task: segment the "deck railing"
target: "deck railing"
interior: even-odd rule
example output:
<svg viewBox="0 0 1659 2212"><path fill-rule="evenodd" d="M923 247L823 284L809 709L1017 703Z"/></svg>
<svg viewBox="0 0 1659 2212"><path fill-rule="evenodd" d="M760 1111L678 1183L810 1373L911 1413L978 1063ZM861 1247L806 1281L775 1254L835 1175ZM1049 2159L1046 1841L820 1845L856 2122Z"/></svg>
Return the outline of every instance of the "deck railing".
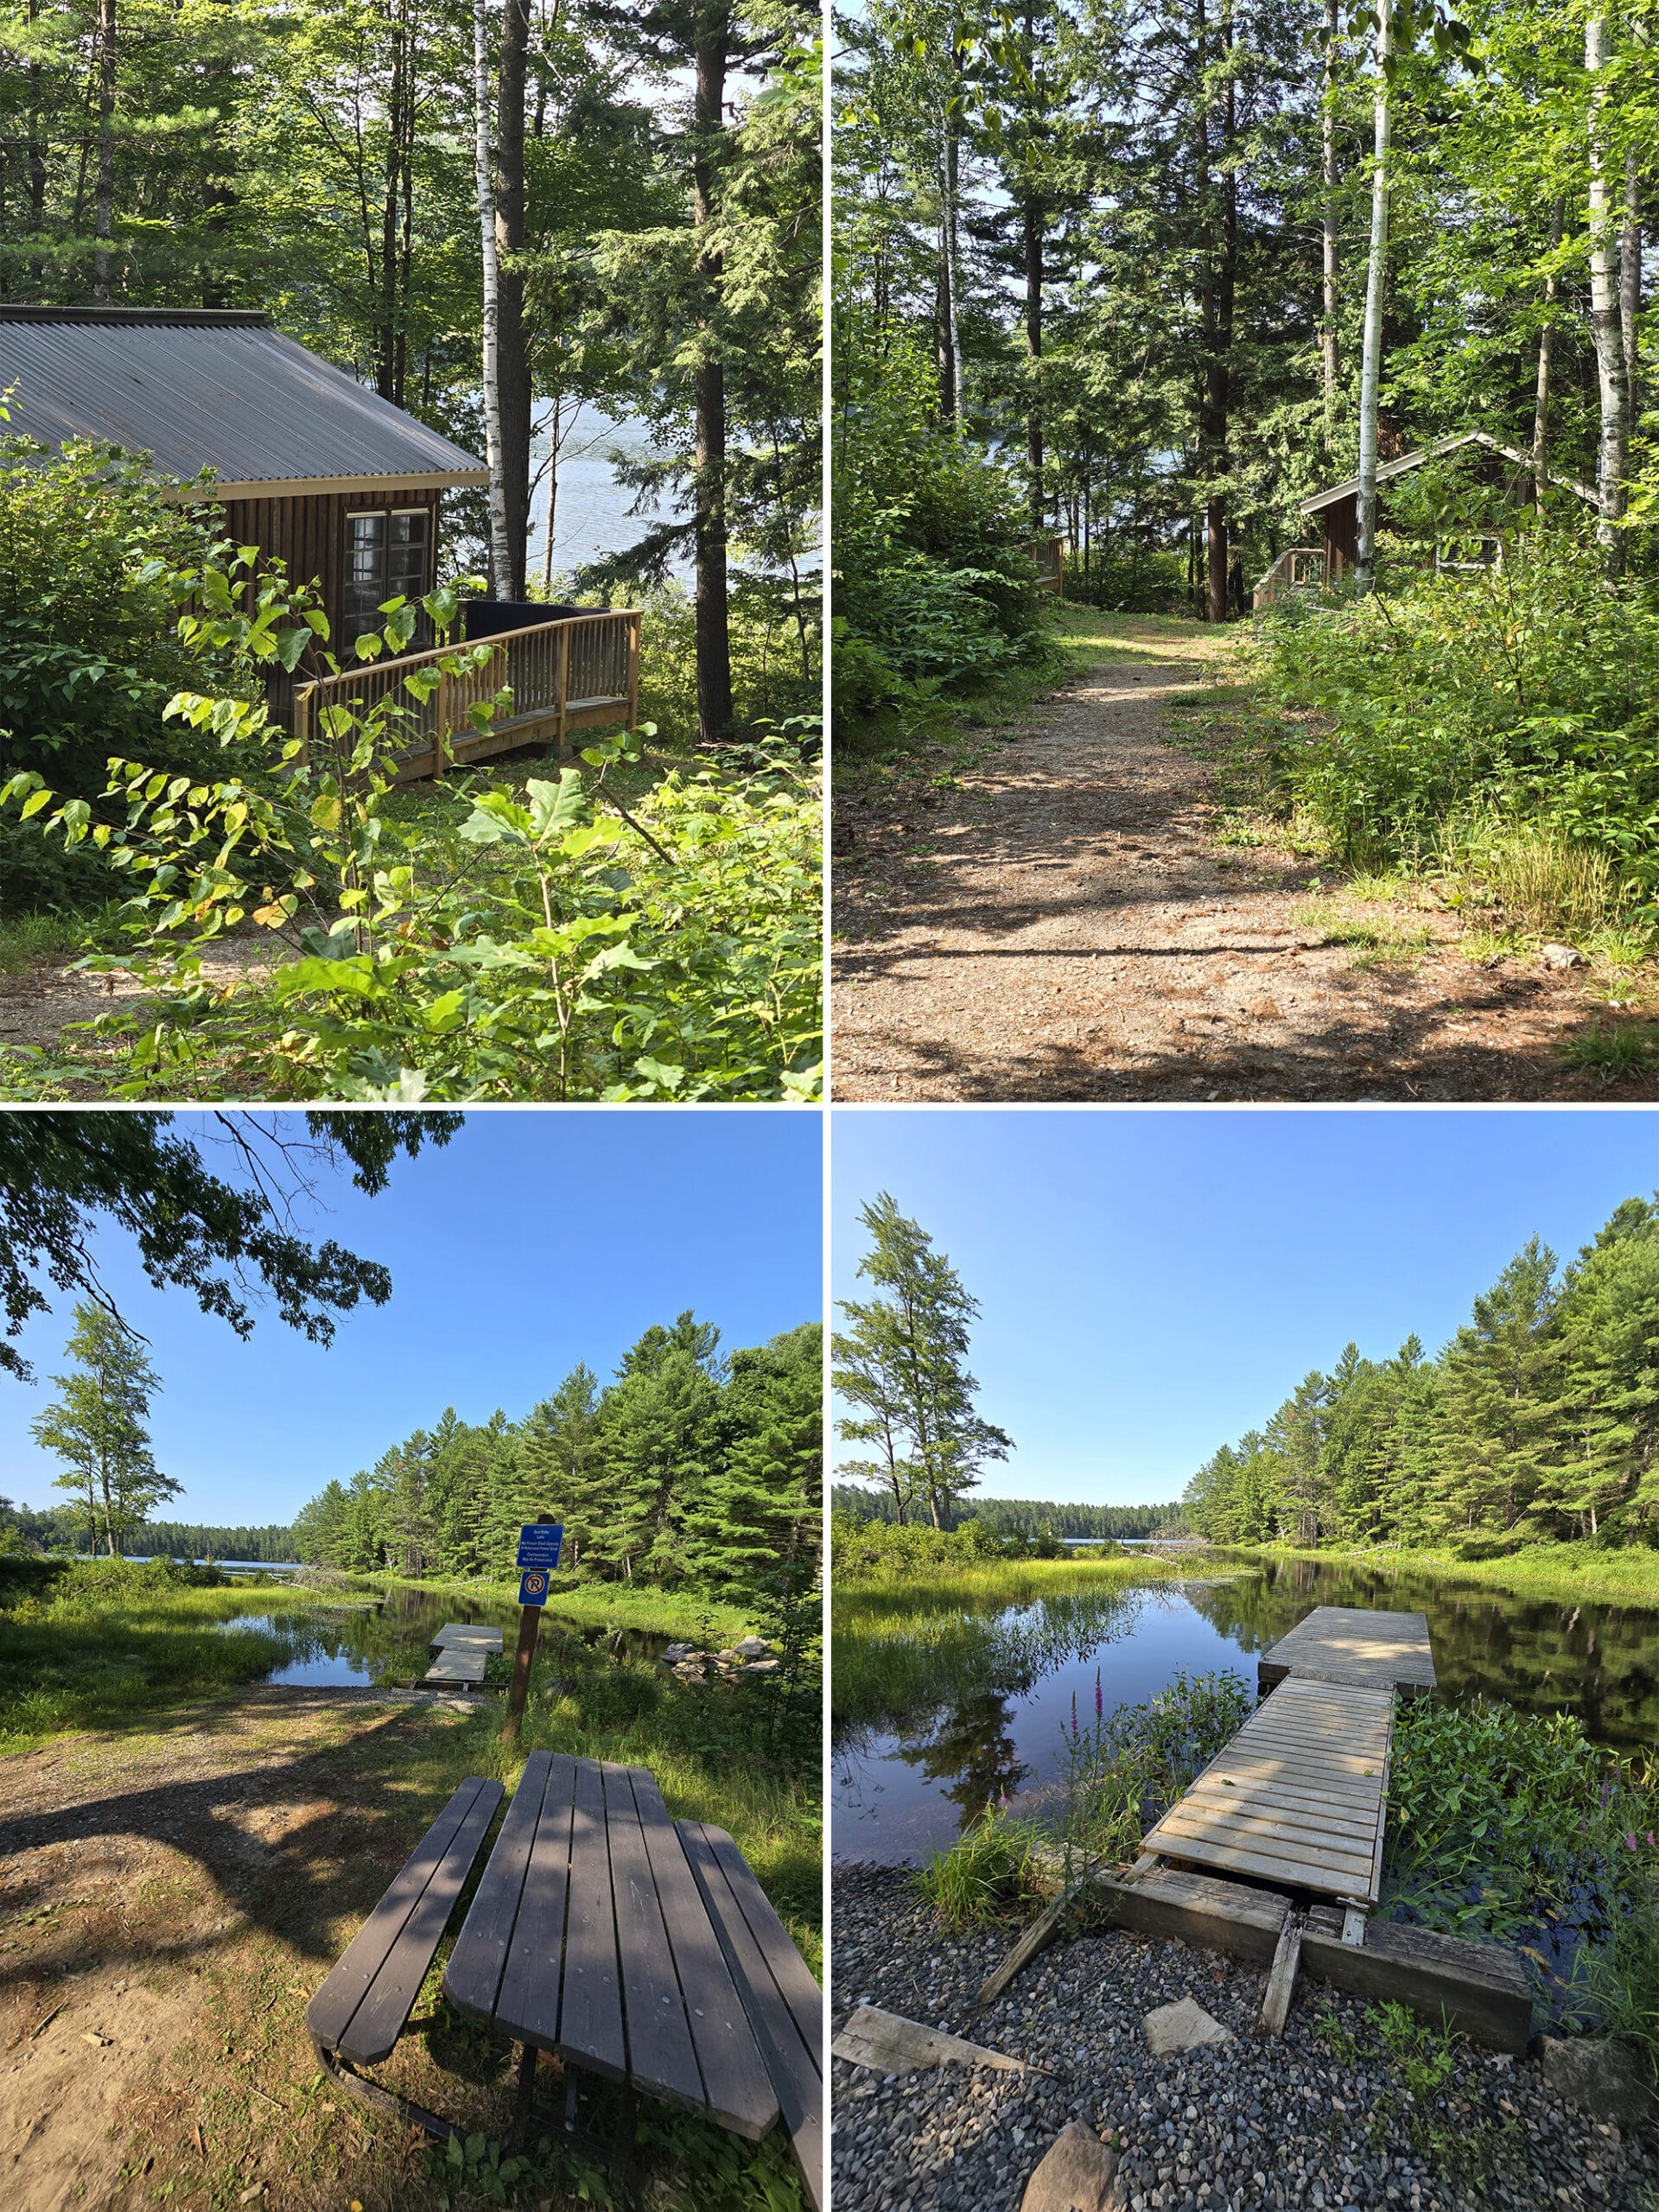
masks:
<svg viewBox="0 0 1659 2212"><path fill-rule="evenodd" d="M1283 551L1252 591L1252 611L1259 611L1280 596L1294 590L1310 590L1322 588L1325 581L1324 548L1292 548Z"/></svg>
<svg viewBox="0 0 1659 2212"><path fill-rule="evenodd" d="M613 722L632 726L638 714L640 614L634 609L554 619L478 641L490 650L485 664L459 675L442 671L442 664L463 650L470 659L477 647L456 645L372 663L304 684L293 696L293 733L308 749L319 738L322 709L346 705L361 717L391 698L403 712L390 727L386 749L399 781L416 780L548 737L559 743L575 728ZM404 687L406 677L424 668L440 670L438 684L425 700L418 700ZM505 689L511 701L481 732L470 720L471 709L491 702Z"/></svg>

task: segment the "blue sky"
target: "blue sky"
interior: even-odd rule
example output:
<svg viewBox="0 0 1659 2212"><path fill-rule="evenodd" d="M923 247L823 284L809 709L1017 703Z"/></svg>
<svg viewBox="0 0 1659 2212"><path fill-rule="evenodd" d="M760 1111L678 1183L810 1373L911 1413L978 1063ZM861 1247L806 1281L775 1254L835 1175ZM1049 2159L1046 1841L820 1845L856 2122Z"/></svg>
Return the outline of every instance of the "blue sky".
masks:
<svg viewBox="0 0 1659 2212"><path fill-rule="evenodd" d="M302 1204L296 1227L317 1241L331 1236L391 1268L392 1300L344 1319L332 1349L315 1348L266 1311L246 1343L201 1313L186 1291L152 1292L122 1236L110 1232L97 1245L99 1267L127 1318L145 1334L165 1389L151 1408L157 1464L188 1486L174 1515L218 1525L283 1521L334 1475L344 1478L452 1403L465 1419L522 1414L581 1358L604 1376L645 1327L690 1306L720 1326L728 1351L817 1317L822 1308L822 1129L818 1115L791 1109L475 1112L447 1149L399 1162L384 1194L370 1200L350 1187L349 1173L325 1181L316 1209ZM73 1302L46 1285L54 1309L18 1340L40 1379L30 1388L0 1376L0 1493L36 1506L54 1500L54 1464L29 1438L29 1421L49 1402ZM229 1160L209 1151L217 1172L229 1174Z"/></svg>
<svg viewBox="0 0 1659 2212"><path fill-rule="evenodd" d="M854 1273L865 1246L857 1208L884 1188L950 1257L982 1308L971 1356L983 1415L1008 1432L1018 1449L982 1478L982 1494L1105 1503L1173 1499L1210 1452L1263 1420L1309 1370L1331 1364L1351 1338L1368 1355L1388 1356L1414 1331L1433 1351L1467 1318L1471 1300L1534 1232L1568 1259L1620 1200L1659 1185L1659 1113L1648 1109L1442 1111L1421 1108L1391 1111L842 1110L833 1117L832 1283L836 1299L868 1294Z"/></svg>

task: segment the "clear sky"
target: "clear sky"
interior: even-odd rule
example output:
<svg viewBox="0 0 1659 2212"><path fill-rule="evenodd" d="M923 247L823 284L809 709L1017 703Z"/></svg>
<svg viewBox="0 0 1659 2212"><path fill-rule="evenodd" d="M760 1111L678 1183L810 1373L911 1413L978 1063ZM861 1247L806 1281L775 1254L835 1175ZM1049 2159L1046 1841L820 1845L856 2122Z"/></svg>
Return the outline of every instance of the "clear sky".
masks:
<svg viewBox="0 0 1659 2212"><path fill-rule="evenodd" d="M165 1388L151 1408L157 1465L188 1486L170 1516L218 1525L283 1522L332 1477L345 1478L452 1404L466 1420L522 1414L582 1358L604 1378L645 1328L690 1307L720 1326L726 1350L757 1344L822 1312L822 1128L817 1114L789 1109L474 1112L445 1150L397 1162L386 1192L372 1200L352 1189L348 1173L324 1182L316 1209L302 1202L295 1226L316 1242L330 1236L391 1268L392 1300L343 1319L332 1349L312 1346L267 1310L245 1343L200 1311L188 1292L150 1290L125 1240L111 1230L97 1245L100 1270L128 1319L145 1333ZM29 1440L29 1423L50 1399L73 1301L45 1284L54 1309L17 1340L39 1377L32 1387L0 1375L0 1493L35 1506L61 1499L50 1485L57 1466ZM230 1160L210 1149L214 1171L230 1176ZM179 1131L201 1126L201 1116L179 1116Z"/></svg>
<svg viewBox="0 0 1659 2212"><path fill-rule="evenodd" d="M1467 1319L1471 1301L1534 1232L1568 1259L1625 1196L1651 1196L1659 1180L1659 1113L1652 1109L1453 1110L844 1110L835 1114L832 1145L832 1281L836 1299L869 1294L854 1273L866 1245L857 1209L883 1188L932 1236L982 1306L971 1356L982 1414L1009 1433L1017 1450L982 1478L982 1495L1130 1504L1173 1499L1206 1457L1265 1419L1309 1370L1331 1365L1351 1338L1369 1356L1389 1356L1414 1331L1433 1351Z"/></svg>

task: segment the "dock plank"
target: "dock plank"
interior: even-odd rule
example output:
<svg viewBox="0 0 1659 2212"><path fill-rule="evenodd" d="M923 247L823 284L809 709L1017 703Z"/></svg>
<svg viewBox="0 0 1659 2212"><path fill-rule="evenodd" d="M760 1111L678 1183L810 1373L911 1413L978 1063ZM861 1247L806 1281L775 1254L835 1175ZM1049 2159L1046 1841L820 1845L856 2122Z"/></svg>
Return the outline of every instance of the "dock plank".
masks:
<svg viewBox="0 0 1659 2212"><path fill-rule="evenodd" d="M423 1682L437 1685L447 1684L481 1686L485 1679L486 1655L483 1652L450 1647L446 1649L422 1678Z"/></svg>
<svg viewBox="0 0 1659 2212"><path fill-rule="evenodd" d="M1437 1686L1426 1615L1350 1607L1316 1606L1258 1661L1258 1681L1265 1690L1289 1678L1309 1679L1320 1684L1396 1690L1406 1695L1425 1695Z"/></svg>
<svg viewBox="0 0 1659 2212"><path fill-rule="evenodd" d="M1366 1685L1313 1686L1290 1676L1249 1717L1235 1737L1145 1837L1142 1850L1185 1863L1265 1879L1328 1897L1375 1903L1379 1879L1394 1692Z"/></svg>

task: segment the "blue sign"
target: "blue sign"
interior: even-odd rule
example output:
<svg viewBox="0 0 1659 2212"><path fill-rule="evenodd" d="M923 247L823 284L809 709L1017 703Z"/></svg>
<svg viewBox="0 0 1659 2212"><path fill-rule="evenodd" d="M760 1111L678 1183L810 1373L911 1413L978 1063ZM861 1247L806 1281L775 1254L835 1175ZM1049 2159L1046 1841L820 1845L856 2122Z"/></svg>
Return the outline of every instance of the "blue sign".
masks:
<svg viewBox="0 0 1659 2212"><path fill-rule="evenodd" d="M550 1576L544 1569L534 1568L524 1572L521 1576L518 1602L522 1607L541 1607L545 1605L548 1598Z"/></svg>
<svg viewBox="0 0 1659 2212"><path fill-rule="evenodd" d="M556 1571L559 1563L563 1532L563 1523L539 1522L521 1526L516 1562L518 1568L537 1567Z"/></svg>

